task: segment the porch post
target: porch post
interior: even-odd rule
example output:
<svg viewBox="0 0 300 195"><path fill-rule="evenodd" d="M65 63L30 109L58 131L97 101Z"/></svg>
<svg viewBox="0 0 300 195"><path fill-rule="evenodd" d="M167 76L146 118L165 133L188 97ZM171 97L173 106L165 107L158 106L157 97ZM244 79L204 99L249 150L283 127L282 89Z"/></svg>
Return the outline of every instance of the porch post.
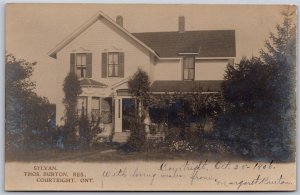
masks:
<svg viewBox="0 0 300 195"><path fill-rule="evenodd" d="M115 132L122 132L122 98L120 97L115 97L114 102L115 100L115 109L114 113L115 117Z"/></svg>
<svg viewBox="0 0 300 195"><path fill-rule="evenodd" d="M89 96L87 98L87 116L90 117L91 117L92 105L92 98L93 97Z"/></svg>
<svg viewBox="0 0 300 195"><path fill-rule="evenodd" d="M149 109L146 109L145 112L145 117L144 121L145 127L145 131L148 135L150 132L150 127L151 121L149 111Z"/></svg>

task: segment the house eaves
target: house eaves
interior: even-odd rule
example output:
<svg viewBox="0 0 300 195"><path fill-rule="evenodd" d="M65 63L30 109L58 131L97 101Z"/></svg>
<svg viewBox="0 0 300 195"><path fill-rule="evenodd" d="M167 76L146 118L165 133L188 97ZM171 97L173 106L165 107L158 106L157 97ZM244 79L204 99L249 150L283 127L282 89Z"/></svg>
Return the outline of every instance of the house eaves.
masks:
<svg viewBox="0 0 300 195"><path fill-rule="evenodd" d="M152 54L158 58L159 58L158 54L152 49L145 44L134 36L124 28L119 25L113 20L108 16L106 15L101 11L98 11L96 15L91 18L83 24L77 29L63 40L47 53L51 57L56 59L57 56L56 56L58 52L71 42L82 33L92 25L98 20L102 18L106 19L106 20L112 24L122 32L126 34L128 36L147 50Z"/></svg>

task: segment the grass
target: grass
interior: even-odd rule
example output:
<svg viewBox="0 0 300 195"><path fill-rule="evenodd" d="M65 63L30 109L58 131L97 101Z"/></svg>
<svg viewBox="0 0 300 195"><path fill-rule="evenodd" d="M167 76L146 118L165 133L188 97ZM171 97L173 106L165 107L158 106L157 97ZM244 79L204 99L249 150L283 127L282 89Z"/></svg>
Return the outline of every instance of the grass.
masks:
<svg viewBox="0 0 300 195"><path fill-rule="evenodd" d="M147 161L178 160L205 160L207 159L211 161L225 160L238 161L243 160L239 157L224 153L208 152L200 152L196 151L190 152L170 152L165 148L159 148L152 151L130 152L125 152L117 145L101 144L95 147L89 149L79 150L66 150L50 149L34 151L33 150L21 151L6 151L5 156L6 162L61 162L65 161L70 162L109 162L138 161L142 160Z"/></svg>

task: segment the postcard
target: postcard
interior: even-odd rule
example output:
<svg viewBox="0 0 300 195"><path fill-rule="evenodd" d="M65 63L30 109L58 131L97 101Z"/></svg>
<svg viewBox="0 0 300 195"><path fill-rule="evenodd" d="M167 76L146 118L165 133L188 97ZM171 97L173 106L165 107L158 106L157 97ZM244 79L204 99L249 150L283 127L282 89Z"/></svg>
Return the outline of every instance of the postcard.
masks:
<svg viewBox="0 0 300 195"><path fill-rule="evenodd" d="M297 7L292 5L247 5L151 4L6 4L5 103L5 191L292 191L296 190L296 47Z"/></svg>

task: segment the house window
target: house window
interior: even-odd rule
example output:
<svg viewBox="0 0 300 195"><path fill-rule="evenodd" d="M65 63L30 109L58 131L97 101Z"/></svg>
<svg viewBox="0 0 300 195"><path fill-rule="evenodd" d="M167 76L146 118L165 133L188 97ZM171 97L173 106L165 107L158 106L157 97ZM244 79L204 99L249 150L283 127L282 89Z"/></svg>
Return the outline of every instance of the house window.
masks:
<svg viewBox="0 0 300 195"><path fill-rule="evenodd" d="M104 124L107 124L112 122L112 98L110 97L106 98L101 98L101 119Z"/></svg>
<svg viewBox="0 0 300 195"><path fill-rule="evenodd" d="M195 76L195 57L193 56L185 56L183 59L183 80L194 80Z"/></svg>
<svg viewBox="0 0 300 195"><path fill-rule="evenodd" d="M77 115L80 116L86 116L87 114L87 97L78 97L77 100Z"/></svg>
<svg viewBox="0 0 300 195"><path fill-rule="evenodd" d="M87 54L85 53L77 53L76 56L76 63L75 61L76 65L76 73L79 78L83 78L86 77L87 60Z"/></svg>
<svg viewBox="0 0 300 195"><path fill-rule="evenodd" d="M91 103L92 109L91 117L92 121L97 121L99 119L100 115L100 98L98 97L93 97L92 100L92 105Z"/></svg>
<svg viewBox="0 0 300 195"><path fill-rule="evenodd" d="M119 77L119 53L117 52L109 52L108 55L108 77Z"/></svg>

